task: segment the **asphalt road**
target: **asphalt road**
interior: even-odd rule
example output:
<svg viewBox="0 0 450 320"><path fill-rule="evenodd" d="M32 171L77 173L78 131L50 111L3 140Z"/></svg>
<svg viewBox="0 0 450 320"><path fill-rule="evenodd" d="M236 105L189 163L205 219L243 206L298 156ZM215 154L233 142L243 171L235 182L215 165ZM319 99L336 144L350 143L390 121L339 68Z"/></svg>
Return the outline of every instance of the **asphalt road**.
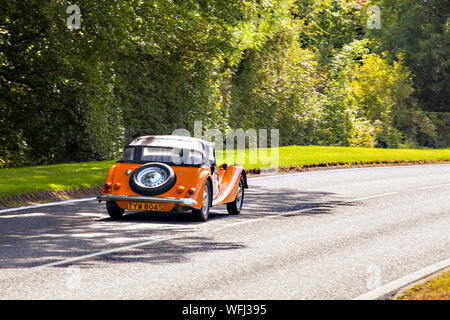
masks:
<svg viewBox="0 0 450 320"><path fill-rule="evenodd" d="M121 221L109 220L104 204L91 201L30 209L0 214L0 299L351 299L412 272L450 257L450 165L437 165L383 167L319 171L250 179L241 216L228 216L224 207L214 207L208 223L192 222L189 214L154 214L131 212Z"/></svg>

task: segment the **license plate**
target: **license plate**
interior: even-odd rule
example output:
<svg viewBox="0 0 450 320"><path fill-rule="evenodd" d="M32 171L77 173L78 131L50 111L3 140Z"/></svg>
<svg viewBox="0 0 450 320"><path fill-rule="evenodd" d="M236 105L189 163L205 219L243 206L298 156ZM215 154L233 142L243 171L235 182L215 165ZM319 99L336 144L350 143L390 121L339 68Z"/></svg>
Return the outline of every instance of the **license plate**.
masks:
<svg viewBox="0 0 450 320"><path fill-rule="evenodd" d="M161 203L156 203L138 202L128 202L128 209L132 210L136 210L155 211L166 211L166 207L165 204Z"/></svg>

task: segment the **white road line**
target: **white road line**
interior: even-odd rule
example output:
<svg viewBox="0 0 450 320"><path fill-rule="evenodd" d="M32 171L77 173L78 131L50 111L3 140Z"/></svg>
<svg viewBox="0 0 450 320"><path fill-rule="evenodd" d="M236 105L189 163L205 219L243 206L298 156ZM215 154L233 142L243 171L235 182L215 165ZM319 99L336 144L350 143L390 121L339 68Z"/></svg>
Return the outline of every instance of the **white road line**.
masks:
<svg viewBox="0 0 450 320"><path fill-rule="evenodd" d="M273 214L265 217L254 219L242 221L237 222L224 225L213 229L208 230L206 231L212 232L221 230L230 227L261 221L276 218L282 216L291 215L295 214L314 209L321 208L320 206L316 207L312 207L294 211L290 211L285 213L277 214Z"/></svg>
<svg viewBox="0 0 450 320"><path fill-rule="evenodd" d="M130 249L144 246L166 241L171 239L180 238L180 236L170 236L172 237L167 237L139 243L134 244L103 251L98 252L80 256L72 258L62 260L46 264L34 267L31 269L36 269L56 266L70 263L90 258L108 254L122 251Z"/></svg>
<svg viewBox="0 0 450 320"><path fill-rule="evenodd" d="M292 173L280 174L276 174L259 177L249 177L248 180L256 180L272 178L280 178L294 176L308 174L315 174L332 171L333 172L346 171L355 170L370 169L368 168L348 168L344 169L327 169L319 170L307 171Z"/></svg>
<svg viewBox="0 0 450 320"><path fill-rule="evenodd" d="M349 200L343 201L346 202L353 202L365 200L376 198L388 196L392 195L399 194L399 192L390 192L392 193L387 193L371 196L365 197Z"/></svg>
<svg viewBox="0 0 450 320"><path fill-rule="evenodd" d="M0 215L0 219L15 218L22 218L31 217L42 216L46 216L46 214L42 213L29 213L27 214L6 215Z"/></svg>
<svg viewBox="0 0 450 320"><path fill-rule="evenodd" d="M450 266L450 258L434 264L412 273L402 277L396 280L386 284L373 290L356 297L352 300L375 300L380 298L386 295L394 292L414 282L426 277L443 269Z"/></svg>
<svg viewBox="0 0 450 320"><path fill-rule="evenodd" d="M436 188L450 186L450 183L446 184L443 184L430 186L418 188L419 189L424 190L434 188Z"/></svg>
<svg viewBox="0 0 450 320"><path fill-rule="evenodd" d="M53 202L41 204L32 205L6 209L0 210L0 213L4 213L29 209L33 209L43 207L45 207L57 205L71 203L89 201L96 200L95 196L90 198L74 199L70 200L66 200L58 202Z"/></svg>
<svg viewBox="0 0 450 320"><path fill-rule="evenodd" d="M344 171L365 170L380 169L382 168L387 169L403 167L407 167L407 168L427 165L428 164L424 164L422 165L399 165L395 166L391 165L373 166L368 167L350 168L340 168L338 169L334 168L317 170L297 172L295 173L279 174L269 175L261 177L249 177L248 179L256 180L272 178L282 178L288 176L292 176L308 174L319 174L325 172L340 172ZM440 165L438 164L429 164L432 165Z"/></svg>

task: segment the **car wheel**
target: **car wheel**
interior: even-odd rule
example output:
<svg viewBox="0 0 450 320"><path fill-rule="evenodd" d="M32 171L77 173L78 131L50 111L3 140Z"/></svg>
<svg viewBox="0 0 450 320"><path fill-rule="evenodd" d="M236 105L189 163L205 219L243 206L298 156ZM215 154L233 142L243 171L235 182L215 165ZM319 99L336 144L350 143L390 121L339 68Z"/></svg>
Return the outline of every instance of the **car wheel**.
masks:
<svg viewBox="0 0 450 320"><path fill-rule="evenodd" d="M227 203L227 210L229 214L234 215L238 215L240 212L243 204L244 198L244 180L242 176L241 175L236 197L234 201L233 202Z"/></svg>
<svg viewBox="0 0 450 320"><path fill-rule="evenodd" d="M202 203L202 207L199 209L192 208L192 212L197 220L200 221L207 221L209 214L211 202L211 185L208 180L203 188Z"/></svg>
<svg viewBox="0 0 450 320"><path fill-rule="evenodd" d="M110 217L114 219L117 219L122 217L124 213L125 209L120 208L114 200L112 201L108 201L106 204L107 211Z"/></svg>
<svg viewBox="0 0 450 320"><path fill-rule="evenodd" d="M160 163L148 163L137 168L133 173L130 178L129 184L132 190L139 194L149 196L161 194L170 190L175 184L176 180L176 176L172 168L166 164Z"/></svg>

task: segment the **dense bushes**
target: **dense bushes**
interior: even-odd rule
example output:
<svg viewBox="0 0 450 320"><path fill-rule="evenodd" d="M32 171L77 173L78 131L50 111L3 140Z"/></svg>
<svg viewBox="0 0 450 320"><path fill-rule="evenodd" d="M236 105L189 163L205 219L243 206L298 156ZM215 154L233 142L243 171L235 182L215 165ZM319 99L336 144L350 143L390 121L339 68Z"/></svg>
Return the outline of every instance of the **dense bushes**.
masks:
<svg viewBox="0 0 450 320"><path fill-rule="evenodd" d="M448 111L448 67L445 59L448 37L448 13L443 0L412 4L408 1L376 1L388 19L381 30L367 30L365 24L368 1L234 1L221 0L131 1L117 0L96 2L91 0L78 0L81 11L81 30L69 30L66 25L68 2L60 0L13 0L0 5L0 166L19 166L33 164L107 159L115 157L123 144L139 134L169 134L176 128L193 129L194 120L202 120L205 128L215 128L224 132L228 128L280 128L280 144L311 144L392 147L421 145L435 147L448 146L448 126L442 116L420 111L424 105L428 111ZM427 10L426 25L416 32L420 43L406 34L412 26L409 22L423 15L419 8ZM427 35L442 42L427 55L430 45Z"/></svg>

